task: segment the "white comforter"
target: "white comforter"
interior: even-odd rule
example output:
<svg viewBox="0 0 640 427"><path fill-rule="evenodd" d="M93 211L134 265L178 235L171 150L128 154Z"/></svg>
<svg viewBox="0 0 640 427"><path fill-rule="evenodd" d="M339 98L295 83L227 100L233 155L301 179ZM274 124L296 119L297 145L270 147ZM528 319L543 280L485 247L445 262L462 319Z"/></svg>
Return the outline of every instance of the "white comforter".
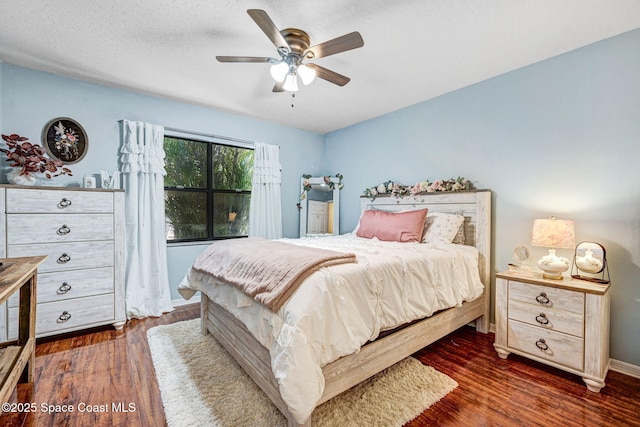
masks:
<svg viewBox="0 0 640 427"><path fill-rule="evenodd" d="M281 395L298 423L304 423L323 394L324 384L321 367L343 356L357 351L367 341L375 339L382 330L393 328L410 321L428 316L439 310L456 306L479 297L484 290L478 274L478 252L474 247L451 244L399 243L358 238L353 235L281 240L292 244L319 247L357 254L357 263L338 265L322 269L308 277L282 308L275 314L235 288L218 282L210 276L190 270L177 289L187 300L197 291L201 291L242 321L258 341L270 351L272 368L279 383Z"/></svg>

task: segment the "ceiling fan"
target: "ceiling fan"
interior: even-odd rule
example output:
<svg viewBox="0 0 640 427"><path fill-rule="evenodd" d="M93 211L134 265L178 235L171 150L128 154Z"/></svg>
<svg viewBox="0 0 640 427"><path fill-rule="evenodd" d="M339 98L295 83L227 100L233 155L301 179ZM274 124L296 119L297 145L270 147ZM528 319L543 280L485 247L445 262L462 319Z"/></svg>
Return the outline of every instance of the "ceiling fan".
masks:
<svg viewBox="0 0 640 427"><path fill-rule="evenodd" d="M271 74L276 82L273 88L273 92L289 91L294 92L298 90L297 77L299 76L303 84L308 85L317 77L342 87L349 82L350 78L313 63L302 63L306 59L314 59L321 58L361 47L365 44L359 32L352 32L328 41L310 47L310 37L305 31L295 28L287 28L281 31L276 26L264 10L256 9L250 9L246 11L276 47L279 57L215 56L219 62L271 63Z"/></svg>

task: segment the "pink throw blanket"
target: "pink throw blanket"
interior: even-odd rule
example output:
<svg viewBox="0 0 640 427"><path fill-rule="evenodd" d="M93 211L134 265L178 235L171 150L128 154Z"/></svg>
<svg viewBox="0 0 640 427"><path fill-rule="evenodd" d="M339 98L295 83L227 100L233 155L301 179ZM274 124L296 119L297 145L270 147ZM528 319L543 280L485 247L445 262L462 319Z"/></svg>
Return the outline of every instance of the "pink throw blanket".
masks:
<svg viewBox="0 0 640 427"><path fill-rule="evenodd" d="M192 269L213 275L217 279L235 286L273 311L277 311L295 291L306 277L318 269L332 265L355 262L356 258L355 254L337 252L329 250L302 246L254 237L253 238L224 240L212 244L197 258Z"/></svg>

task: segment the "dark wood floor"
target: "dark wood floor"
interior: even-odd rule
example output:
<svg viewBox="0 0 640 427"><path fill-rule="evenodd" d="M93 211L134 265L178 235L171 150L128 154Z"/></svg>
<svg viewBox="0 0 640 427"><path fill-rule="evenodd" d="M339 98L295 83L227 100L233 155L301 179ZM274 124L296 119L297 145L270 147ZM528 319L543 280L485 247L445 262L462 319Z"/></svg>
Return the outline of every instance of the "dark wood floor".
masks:
<svg viewBox="0 0 640 427"><path fill-rule="evenodd" d="M478 334L471 328L465 327L417 353L417 358L454 378L460 386L407 425L410 426L640 426L640 380L614 372L608 374L606 387L598 394L587 391L580 378L513 355L507 360L499 359L492 347L493 334ZM151 327L199 317L199 305L187 305L161 317L130 321L121 334L108 327L81 335L38 341L36 358L36 387L19 385L10 402L35 403L36 411L32 413L5 413L0 416L0 426L163 426L165 422L161 400L146 340L146 331ZM73 406L74 412L64 412L64 404ZM78 412L87 405L92 412ZM120 411L114 411L113 404L120 405Z"/></svg>

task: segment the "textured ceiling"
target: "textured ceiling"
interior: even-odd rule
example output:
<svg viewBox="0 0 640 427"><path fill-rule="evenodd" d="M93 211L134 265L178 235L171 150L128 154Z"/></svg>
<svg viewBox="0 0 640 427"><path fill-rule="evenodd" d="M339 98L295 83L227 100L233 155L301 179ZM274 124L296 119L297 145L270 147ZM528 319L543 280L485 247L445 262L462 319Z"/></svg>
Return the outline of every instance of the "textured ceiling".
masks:
<svg viewBox="0 0 640 427"><path fill-rule="evenodd" d="M284 1L212 0L110 0L89 2L85 0L2 0L0 7L0 61L245 115L322 134L402 108L633 29L640 28L640 0L327 0L288 0ZM339 87L319 79L297 92L293 101L290 93L273 93L268 64L235 64L216 62L215 55L276 56L275 48L245 11L252 8L264 9L279 28L296 27L309 32L312 45L358 30L366 43L362 48L312 61L353 79L345 87Z"/></svg>

